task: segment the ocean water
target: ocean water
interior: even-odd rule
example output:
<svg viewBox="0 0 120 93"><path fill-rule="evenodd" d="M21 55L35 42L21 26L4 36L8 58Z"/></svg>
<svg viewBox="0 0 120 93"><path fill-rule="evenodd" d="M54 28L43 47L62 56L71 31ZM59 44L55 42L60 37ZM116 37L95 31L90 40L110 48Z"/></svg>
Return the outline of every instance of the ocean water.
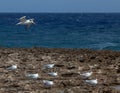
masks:
<svg viewBox="0 0 120 93"><path fill-rule="evenodd" d="M39 47L58 48L85 48L101 50L103 49L116 50L120 50L120 14L118 13L1 13L0 16L0 47ZM18 23L21 16L25 16L28 18L34 18L36 23L36 24L31 26L28 30L23 26L17 26L16 23Z"/></svg>

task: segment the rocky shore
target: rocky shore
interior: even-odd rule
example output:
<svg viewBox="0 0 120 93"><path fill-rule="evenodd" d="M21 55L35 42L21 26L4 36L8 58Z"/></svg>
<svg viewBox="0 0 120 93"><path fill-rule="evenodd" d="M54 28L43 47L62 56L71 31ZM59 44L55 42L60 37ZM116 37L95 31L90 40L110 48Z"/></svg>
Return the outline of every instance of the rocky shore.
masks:
<svg viewBox="0 0 120 93"><path fill-rule="evenodd" d="M120 93L120 51L100 50L79 49L64 49L54 48L48 49L50 48L0 48L0 93ZM33 79L26 77L26 73L38 73L39 75L38 79ZM54 82L53 86L47 87L43 84L42 80L50 80ZM89 70L93 72L91 76L85 78L79 73L89 72ZM93 85L86 82L84 81L88 80L92 80L97 78L98 82L98 83ZM54 68L48 69L43 69L43 66L47 64L55 64ZM5 68L12 65L17 65L17 69L13 70L9 70ZM59 74L55 77L46 74L50 72L56 72Z"/></svg>

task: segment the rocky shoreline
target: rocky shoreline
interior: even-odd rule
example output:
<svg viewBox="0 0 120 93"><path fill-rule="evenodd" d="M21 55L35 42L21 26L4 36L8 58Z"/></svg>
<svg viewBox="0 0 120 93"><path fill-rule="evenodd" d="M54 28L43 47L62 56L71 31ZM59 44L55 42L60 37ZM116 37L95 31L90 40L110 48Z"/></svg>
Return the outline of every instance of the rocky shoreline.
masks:
<svg viewBox="0 0 120 93"><path fill-rule="evenodd" d="M120 51L100 50L79 49L70 49L50 48L0 48L0 93L120 93ZM39 78L35 79L30 79L25 76L26 73L37 73L39 74ZM90 67L93 73L90 77L86 78L84 78L79 74L90 70ZM48 87L44 86L43 82L42 81L44 80L50 80L54 82L54 86ZM85 82L85 80L90 80L98 78L98 82L96 85L92 85ZM46 64L55 64L54 68L50 69L42 69L42 67ZM5 68L11 65L15 65L15 64L19 67L15 70L8 70ZM49 72L57 72L59 76L53 77L52 77L47 74ZM118 86L117 88L114 86Z"/></svg>

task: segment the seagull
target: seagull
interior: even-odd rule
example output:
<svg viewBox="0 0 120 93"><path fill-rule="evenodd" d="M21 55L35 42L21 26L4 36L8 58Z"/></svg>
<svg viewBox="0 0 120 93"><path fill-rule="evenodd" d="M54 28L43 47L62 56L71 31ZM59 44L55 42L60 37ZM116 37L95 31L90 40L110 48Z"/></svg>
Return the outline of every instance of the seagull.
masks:
<svg viewBox="0 0 120 93"><path fill-rule="evenodd" d="M53 81L45 80L43 80L44 85L48 87L50 87L55 83Z"/></svg>
<svg viewBox="0 0 120 93"><path fill-rule="evenodd" d="M31 79L35 79L39 78L39 74L37 73L35 74L26 74L26 77L33 78Z"/></svg>
<svg viewBox="0 0 120 93"><path fill-rule="evenodd" d="M15 25L23 25L27 26L28 29L32 24L35 24L34 19L26 19L26 16L24 16L18 19L21 21Z"/></svg>
<svg viewBox="0 0 120 93"><path fill-rule="evenodd" d="M93 73L92 70L91 72L81 73L79 74L82 76L86 78L90 77Z"/></svg>
<svg viewBox="0 0 120 93"><path fill-rule="evenodd" d="M94 80L85 80L85 82L90 84L95 85L99 82L98 81L97 79L92 79Z"/></svg>
<svg viewBox="0 0 120 93"><path fill-rule="evenodd" d="M6 68L8 70L16 70L17 69L17 65L13 65Z"/></svg>
<svg viewBox="0 0 120 93"><path fill-rule="evenodd" d="M48 65L44 65L43 68L44 69L50 69L54 67L56 65L54 64L46 64Z"/></svg>
<svg viewBox="0 0 120 93"><path fill-rule="evenodd" d="M90 71L89 72L81 73L79 74L82 76L86 78L90 77L93 73L92 70L92 68L88 65L90 69Z"/></svg>
<svg viewBox="0 0 120 93"><path fill-rule="evenodd" d="M47 74L54 77L55 77L59 74L56 72L51 72Z"/></svg>

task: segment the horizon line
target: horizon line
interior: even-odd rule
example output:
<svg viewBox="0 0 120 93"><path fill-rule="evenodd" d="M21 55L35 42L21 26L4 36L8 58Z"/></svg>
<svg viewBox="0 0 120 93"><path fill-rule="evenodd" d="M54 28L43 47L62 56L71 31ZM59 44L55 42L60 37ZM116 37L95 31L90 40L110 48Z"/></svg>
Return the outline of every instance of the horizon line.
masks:
<svg viewBox="0 0 120 93"><path fill-rule="evenodd" d="M76 14L83 13L96 13L100 14L104 13L108 14L111 13L120 13L120 12L0 12L1 13L59 13L57 14L62 13L78 13Z"/></svg>

